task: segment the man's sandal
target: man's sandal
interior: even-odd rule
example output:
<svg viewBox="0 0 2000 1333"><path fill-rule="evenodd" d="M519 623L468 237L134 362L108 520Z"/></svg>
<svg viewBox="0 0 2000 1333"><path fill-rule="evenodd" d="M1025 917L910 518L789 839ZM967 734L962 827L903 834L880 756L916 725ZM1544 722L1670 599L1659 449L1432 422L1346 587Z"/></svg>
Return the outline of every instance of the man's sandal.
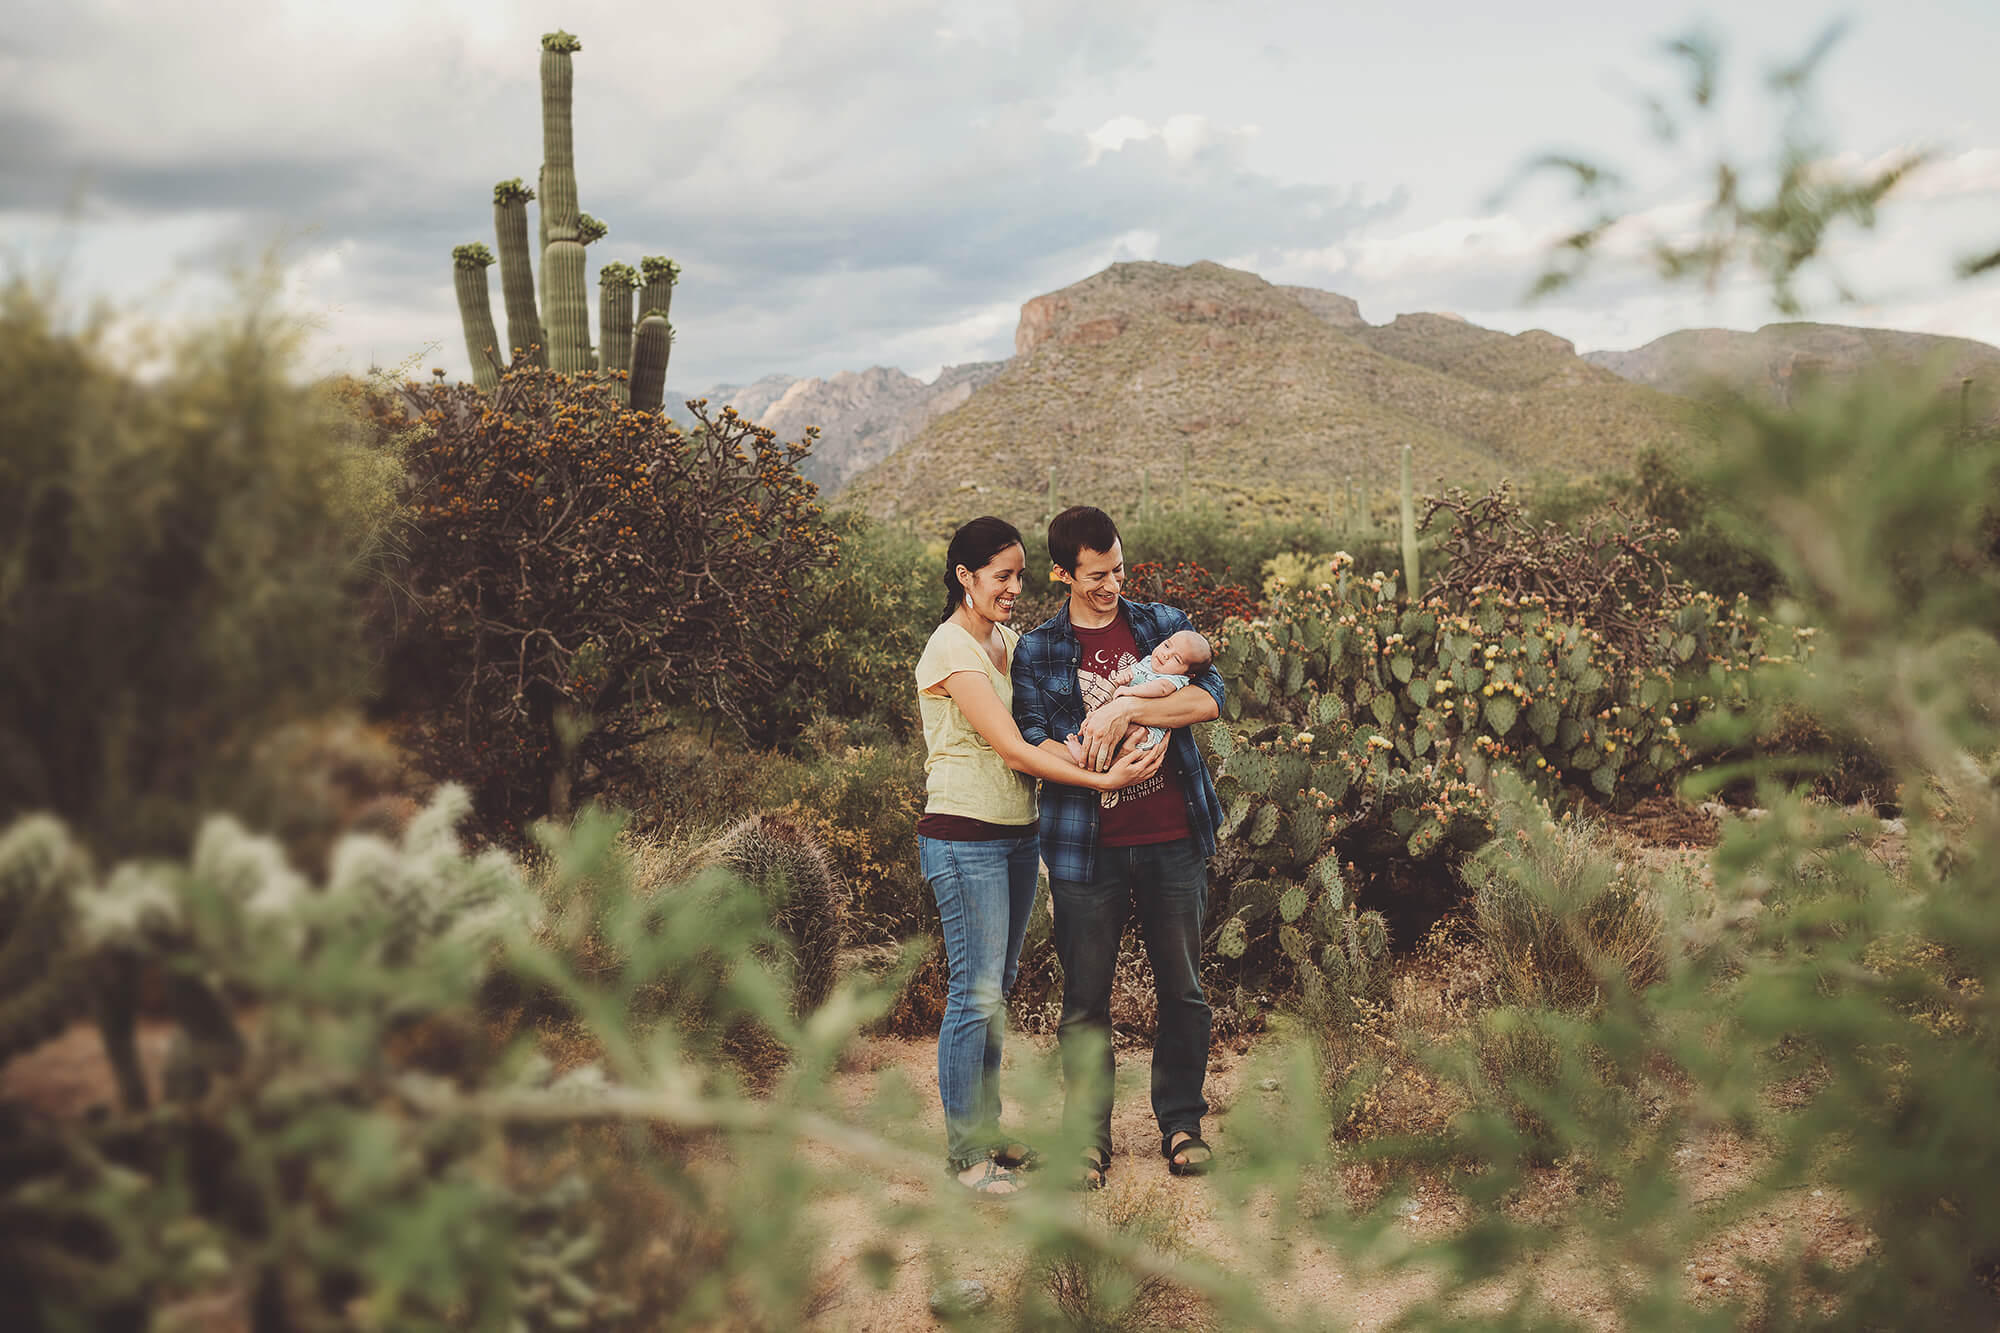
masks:
<svg viewBox="0 0 2000 1333"><path fill-rule="evenodd" d="M957 1171L951 1171L952 1180L976 1198L995 1201L1009 1199L1024 1191L1024 1186L1011 1171L1001 1166L990 1157L984 1164L984 1171L977 1179L970 1181L960 1179Z"/></svg>
<svg viewBox="0 0 2000 1333"><path fill-rule="evenodd" d="M1183 1130L1162 1134L1162 1155L1167 1161L1170 1173L1176 1176L1194 1176L1206 1174L1211 1166L1213 1154L1211 1147L1195 1132ZM1192 1151L1203 1154L1199 1159L1181 1160Z"/></svg>
<svg viewBox="0 0 2000 1333"><path fill-rule="evenodd" d="M1005 1144L993 1151L992 1160L1004 1169L1023 1172L1034 1171L1043 1165L1044 1159L1040 1151L1025 1143L1016 1141Z"/></svg>
<svg viewBox="0 0 2000 1333"><path fill-rule="evenodd" d="M1081 1150L1078 1175L1072 1183L1071 1188L1078 1191L1093 1191L1105 1188L1110 1164L1109 1154L1100 1148L1092 1147Z"/></svg>

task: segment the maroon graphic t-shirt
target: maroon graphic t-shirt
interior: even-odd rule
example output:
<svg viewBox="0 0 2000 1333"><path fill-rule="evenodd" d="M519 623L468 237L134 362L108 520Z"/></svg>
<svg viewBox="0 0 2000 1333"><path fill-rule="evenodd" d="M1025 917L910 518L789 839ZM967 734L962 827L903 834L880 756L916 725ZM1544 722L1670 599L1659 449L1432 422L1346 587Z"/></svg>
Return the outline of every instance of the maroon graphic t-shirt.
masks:
<svg viewBox="0 0 2000 1333"><path fill-rule="evenodd" d="M1100 794L1100 846L1138 846L1170 841L1189 836L1187 814L1179 780L1169 762L1151 777L1120 790ZM1112 696L1114 674L1138 661L1141 654L1122 606L1112 624L1095 630L1071 624L1079 646L1078 681L1086 712L1093 712Z"/></svg>

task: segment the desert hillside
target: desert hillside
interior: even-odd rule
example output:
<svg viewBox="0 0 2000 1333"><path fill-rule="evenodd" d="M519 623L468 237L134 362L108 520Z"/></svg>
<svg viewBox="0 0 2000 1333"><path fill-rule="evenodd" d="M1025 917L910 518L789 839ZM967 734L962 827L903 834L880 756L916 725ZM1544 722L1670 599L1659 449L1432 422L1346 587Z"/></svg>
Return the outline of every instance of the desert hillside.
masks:
<svg viewBox="0 0 2000 1333"><path fill-rule="evenodd" d="M1053 465L1058 495L1132 508L1146 486L1157 501L1179 492L1185 467L1192 492L1231 507L1270 513L1324 511L1330 490L1353 476L1362 491L1380 496L1392 486L1402 445L1414 445L1418 476L1472 486L1549 469L1589 472L1624 466L1646 445L1683 445L1706 437L1706 409L1612 375L1578 358L1567 342L1540 331L1508 336L1441 316L1405 316L1384 326L1367 326L1353 302L1336 294L1276 286L1255 275L1204 262L1188 266L1125 262L1023 306L1013 361L955 410L938 416L915 441L855 478L843 499L877 515L942 529L974 508L1021 516L1043 512Z"/></svg>

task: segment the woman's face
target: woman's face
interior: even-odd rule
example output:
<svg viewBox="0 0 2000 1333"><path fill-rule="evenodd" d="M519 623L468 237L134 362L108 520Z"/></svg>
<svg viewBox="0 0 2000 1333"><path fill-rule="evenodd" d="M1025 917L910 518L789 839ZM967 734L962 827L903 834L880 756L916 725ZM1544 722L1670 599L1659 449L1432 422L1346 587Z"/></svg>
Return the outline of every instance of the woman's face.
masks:
<svg viewBox="0 0 2000 1333"><path fill-rule="evenodd" d="M1003 549L978 571L970 571L963 565L958 566L956 572L970 608L988 620L1004 622L1010 619L1015 601L1022 591L1025 566L1025 553L1022 544L1016 543Z"/></svg>

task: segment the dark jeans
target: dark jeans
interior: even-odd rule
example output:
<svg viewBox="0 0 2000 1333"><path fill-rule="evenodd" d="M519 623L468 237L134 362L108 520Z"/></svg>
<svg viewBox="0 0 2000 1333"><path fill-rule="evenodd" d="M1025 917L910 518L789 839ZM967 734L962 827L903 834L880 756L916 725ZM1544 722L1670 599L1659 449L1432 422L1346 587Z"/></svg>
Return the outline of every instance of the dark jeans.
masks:
<svg viewBox="0 0 2000 1333"><path fill-rule="evenodd" d="M998 1123L1001 1110L999 1076L1006 1019L1003 997L1013 985L1037 888L1038 848L1035 825L1027 825L1019 837L987 841L948 841L919 836L920 863L939 907L948 964L947 1002L939 1038L939 1087L946 1119L948 1160L955 1171L975 1164L1006 1141Z"/></svg>
<svg viewBox="0 0 2000 1333"><path fill-rule="evenodd" d="M1155 1117L1164 1135L1183 1130L1197 1133L1208 1108L1203 1096L1212 1016L1201 986L1199 968L1206 890L1205 862L1191 838L1137 847L1097 849L1095 879L1085 882L1051 879L1054 942L1065 974L1059 1036L1065 1087L1064 1125L1067 1136L1109 1154L1113 1067L1109 1010L1113 974L1128 913L1136 913L1146 952L1155 976L1158 1017L1151 1073L1151 1096Z"/></svg>

